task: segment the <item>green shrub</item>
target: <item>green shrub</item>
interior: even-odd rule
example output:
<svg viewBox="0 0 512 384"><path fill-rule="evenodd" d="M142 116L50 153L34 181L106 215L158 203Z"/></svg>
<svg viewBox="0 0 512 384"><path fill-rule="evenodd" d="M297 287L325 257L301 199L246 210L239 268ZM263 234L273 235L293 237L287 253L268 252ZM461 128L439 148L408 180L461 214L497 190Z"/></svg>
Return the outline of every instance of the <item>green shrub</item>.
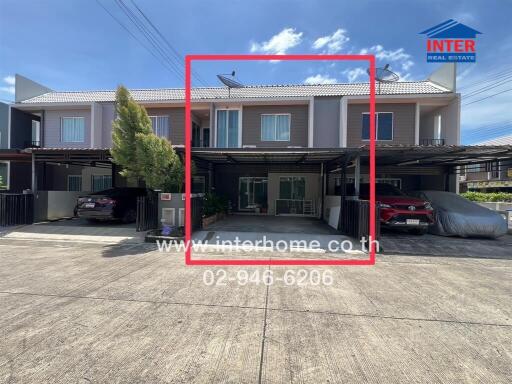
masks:
<svg viewBox="0 0 512 384"><path fill-rule="evenodd" d="M227 212L228 208L228 200L224 197L216 195L211 193L207 193L204 197L203 202L203 216L206 217L211 216L217 213Z"/></svg>
<svg viewBox="0 0 512 384"><path fill-rule="evenodd" d="M469 191L461 194L461 195L471 201L480 202L512 202L512 193L498 192L489 193Z"/></svg>

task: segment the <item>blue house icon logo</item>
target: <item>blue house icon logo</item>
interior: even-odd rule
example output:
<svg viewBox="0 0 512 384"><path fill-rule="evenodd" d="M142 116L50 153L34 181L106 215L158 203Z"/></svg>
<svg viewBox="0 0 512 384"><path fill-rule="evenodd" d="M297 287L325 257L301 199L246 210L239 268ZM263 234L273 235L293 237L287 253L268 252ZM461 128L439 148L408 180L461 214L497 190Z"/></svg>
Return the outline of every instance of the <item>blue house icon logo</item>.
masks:
<svg viewBox="0 0 512 384"><path fill-rule="evenodd" d="M427 62L476 62L476 37L480 32L470 27L451 19L425 30L419 33L427 36Z"/></svg>

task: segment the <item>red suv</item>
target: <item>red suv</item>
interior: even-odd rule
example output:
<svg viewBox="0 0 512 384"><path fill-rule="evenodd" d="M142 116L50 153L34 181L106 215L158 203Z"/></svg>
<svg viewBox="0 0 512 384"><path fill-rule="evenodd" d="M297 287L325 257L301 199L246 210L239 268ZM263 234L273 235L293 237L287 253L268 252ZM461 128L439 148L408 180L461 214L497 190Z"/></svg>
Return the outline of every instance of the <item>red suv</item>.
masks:
<svg viewBox="0 0 512 384"><path fill-rule="evenodd" d="M407 196L397 188L390 184L382 183L376 183L376 201L380 208L380 219L381 225L394 228L405 228L416 234L423 234L427 232L429 226L434 223L433 208L429 202L418 198ZM369 199L369 184L360 184L360 199Z"/></svg>

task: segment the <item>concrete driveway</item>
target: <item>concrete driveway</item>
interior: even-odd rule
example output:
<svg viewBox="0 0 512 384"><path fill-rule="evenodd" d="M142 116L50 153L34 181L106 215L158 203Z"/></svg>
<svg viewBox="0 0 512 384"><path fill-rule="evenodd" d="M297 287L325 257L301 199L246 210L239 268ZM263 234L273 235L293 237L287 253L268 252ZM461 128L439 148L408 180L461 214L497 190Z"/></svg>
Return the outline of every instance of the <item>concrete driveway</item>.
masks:
<svg viewBox="0 0 512 384"><path fill-rule="evenodd" d="M203 282L204 271L210 269L216 274L219 268L184 266L183 255L157 252L148 244L101 244L4 239L0 240L0 338L0 382L38 383L45 382L70 383L140 382L195 383L417 383L508 382L512 374L512 259L453 258L410 256L380 256L374 267L311 267L305 269L331 270L334 281L331 286L289 285L276 281L270 286L252 283L244 285L226 279L224 285L208 286ZM271 267L275 278L282 277L288 267ZM240 267L225 267L228 276L234 276ZM265 271L269 267L247 267L248 272Z"/></svg>
<svg viewBox="0 0 512 384"><path fill-rule="evenodd" d="M94 244L101 243L109 244L124 243L140 243L144 237L144 233L136 232L135 224L124 224L117 221L95 222L90 222L84 219L76 218L71 219L66 219L50 222L43 222L30 225L21 226L4 231L2 236L8 239L15 239L24 240L24 239L44 241L69 241L90 242Z"/></svg>

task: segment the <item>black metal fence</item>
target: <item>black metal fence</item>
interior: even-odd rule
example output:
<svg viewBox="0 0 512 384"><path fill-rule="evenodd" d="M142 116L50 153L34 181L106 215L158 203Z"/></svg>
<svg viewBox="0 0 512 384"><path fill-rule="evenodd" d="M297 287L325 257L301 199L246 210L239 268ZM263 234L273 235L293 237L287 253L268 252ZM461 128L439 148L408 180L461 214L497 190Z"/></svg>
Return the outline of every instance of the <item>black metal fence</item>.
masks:
<svg viewBox="0 0 512 384"><path fill-rule="evenodd" d="M347 235L359 239L365 238L369 240L370 234L370 202L366 200L346 200L342 202L340 216L340 231ZM377 205L375 214L376 220L376 238L372 240L378 240L380 237L380 230L379 209Z"/></svg>
<svg viewBox="0 0 512 384"><path fill-rule="evenodd" d="M144 231L158 228L158 193L152 192L148 192L148 195L144 196L139 196L137 199L137 208L136 231Z"/></svg>
<svg viewBox="0 0 512 384"><path fill-rule="evenodd" d="M203 205L203 196L196 196L198 197L193 197L191 201L192 209L192 228L193 230L197 229L201 229L202 225Z"/></svg>
<svg viewBox="0 0 512 384"><path fill-rule="evenodd" d="M23 194L1 193L0 196L0 226L7 226L28 224L32 224L34 219L34 196L31 194Z"/></svg>

